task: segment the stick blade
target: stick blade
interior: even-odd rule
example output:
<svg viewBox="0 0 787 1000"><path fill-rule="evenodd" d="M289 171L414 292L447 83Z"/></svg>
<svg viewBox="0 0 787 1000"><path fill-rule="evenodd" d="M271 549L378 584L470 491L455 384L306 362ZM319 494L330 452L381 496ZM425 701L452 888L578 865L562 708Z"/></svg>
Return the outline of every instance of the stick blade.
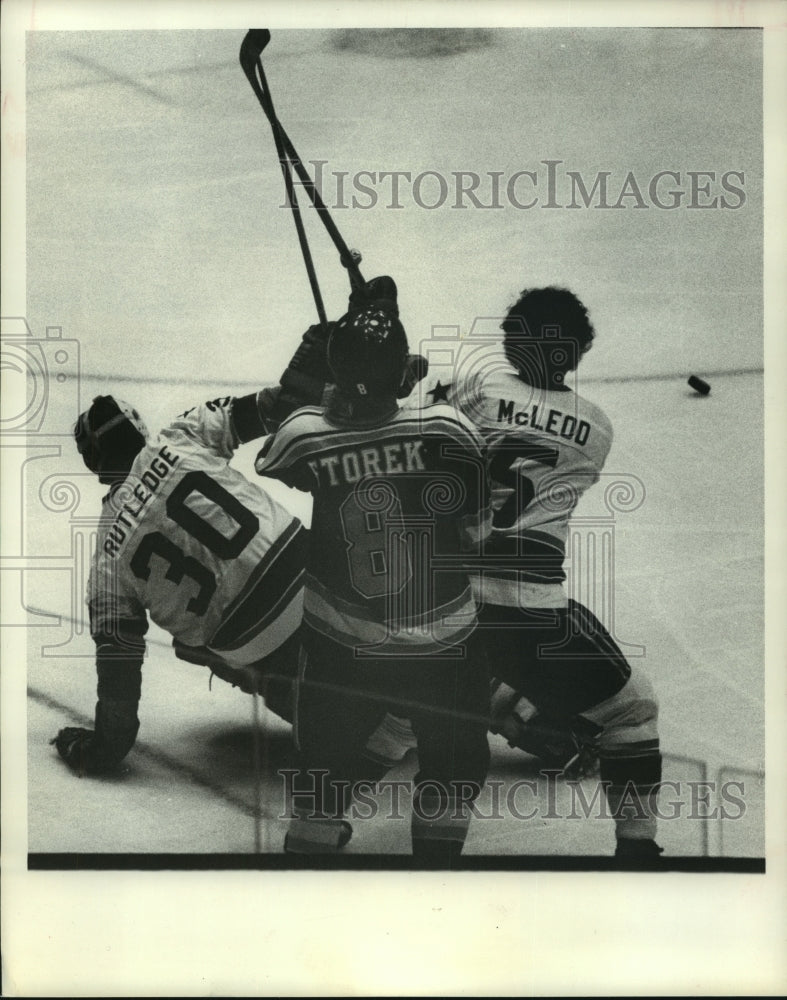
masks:
<svg viewBox="0 0 787 1000"><path fill-rule="evenodd" d="M248 75L253 69L255 64L261 53L270 41L270 31L267 29L249 29L241 44L239 56L240 63L244 71Z"/></svg>

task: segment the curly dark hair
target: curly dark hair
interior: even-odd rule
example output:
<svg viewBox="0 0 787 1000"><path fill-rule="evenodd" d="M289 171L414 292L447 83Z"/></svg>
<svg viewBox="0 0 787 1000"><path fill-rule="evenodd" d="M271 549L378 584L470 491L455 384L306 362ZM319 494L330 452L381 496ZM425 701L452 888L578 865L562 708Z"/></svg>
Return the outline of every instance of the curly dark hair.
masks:
<svg viewBox="0 0 787 1000"><path fill-rule="evenodd" d="M595 334L585 306L575 294L564 288L549 286L523 290L501 324L504 335L503 345L506 356L524 381L539 387L560 387L563 383L565 374L575 369L583 355L591 348Z"/></svg>

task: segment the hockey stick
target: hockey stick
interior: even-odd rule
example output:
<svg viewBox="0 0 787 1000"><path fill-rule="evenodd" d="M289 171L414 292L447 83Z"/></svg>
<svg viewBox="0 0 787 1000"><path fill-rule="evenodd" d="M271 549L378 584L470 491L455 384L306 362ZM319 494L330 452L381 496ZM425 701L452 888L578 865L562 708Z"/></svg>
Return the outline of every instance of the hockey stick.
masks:
<svg viewBox="0 0 787 1000"><path fill-rule="evenodd" d="M261 53L270 40L270 32L266 29L250 29L242 41L239 55L240 63L258 100L272 127L280 159L285 155L290 166L294 167L339 254L342 265L348 270L351 286L355 288L363 287L365 282L358 266L361 258L358 252L349 249L335 224L314 183L281 123L276 116L261 61ZM292 206L294 194L291 175L286 189Z"/></svg>
<svg viewBox="0 0 787 1000"><path fill-rule="evenodd" d="M288 158L286 154L280 128L266 83L259 55L270 39L270 32L266 29L251 29L247 34L241 47L240 56L241 65L271 125L288 198L320 322L323 327L327 327L327 318L294 187Z"/></svg>
<svg viewBox="0 0 787 1000"><path fill-rule="evenodd" d="M291 162L299 176L302 184L306 190L327 231L339 253L341 264L348 270L349 278L352 288L361 288L366 284L358 266L362 258L359 251L348 248L333 220L319 193L313 180L304 166L283 126L279 121L279 126L283 140Z"/></svg>

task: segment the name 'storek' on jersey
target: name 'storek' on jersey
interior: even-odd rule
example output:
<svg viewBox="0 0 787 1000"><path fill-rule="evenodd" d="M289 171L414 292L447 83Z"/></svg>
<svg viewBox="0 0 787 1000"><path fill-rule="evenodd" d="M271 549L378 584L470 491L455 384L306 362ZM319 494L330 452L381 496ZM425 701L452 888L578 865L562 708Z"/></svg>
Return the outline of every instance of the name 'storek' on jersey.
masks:
<svg viewBox="0 0 787 1000"><path fill-rule="evenodd" d="M142 447L126 479L112 488L104 498L96 552L88 584L92 636L117 637L145 632L147 610L152 620L181 642L191 646L206 645L243 664L268 654L297 628L301 614L306 532L300 521L228 463L239 443L232 419L232 397L224 397L189 410Z"/></svg>
<svg viewBox="0 0 787 1000"><path fill-rule="evenodd" d="M448 405L436 405L422 411L400 409L383 422L340 425L329 420L322 408L305 408L286 420L257 458L257 472L314 495L304 602L304 620L317 630L344 645L390 655L422 655L460 641L475 628L475 609L466 562L458 552L476 553L489 528L488 486L480 438L470 423Z"/></svg>
<svg viewBox="0 0 787 1000"><path fill-rule="evenodd" d="M611 423L599 407L569 389L534 388L512 372L491 366L469 372L449 389L448 399L474 423L485 441L492 491L493 522L491 535L485 543L486 565L475 581L478 596L496 605L554 606L566 602L564 561L570 518L582 494L598 480L610 450L613 434Z"/></svg>

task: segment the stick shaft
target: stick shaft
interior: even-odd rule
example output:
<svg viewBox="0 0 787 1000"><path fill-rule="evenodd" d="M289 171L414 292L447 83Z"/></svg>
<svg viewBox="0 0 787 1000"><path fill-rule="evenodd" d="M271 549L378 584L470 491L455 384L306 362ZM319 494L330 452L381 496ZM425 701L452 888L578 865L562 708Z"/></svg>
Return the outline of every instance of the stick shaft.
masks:
<svg viewBox="0 0 787 1000"><path fill-rule="evenodd" d="M327 325L327 319L312 258L305 231L290 168L290 162L286 152L281 126L277 118L261 61L258 56L254 70L258 77L259 91L255 90L271 126L283 176L288 200L291 208L302 253L319 318L322 325Z"/></svg>
<svg viewBox="0 0 787 1000"><path fill-rule="evenodd" d="M353 258L351 252L334 222L327 207L324 203L315 184L294 147L283 126L279 123L279 127L284 146L290 162L297 172L299 177L335 246L339 253L343 264L348 270L352 284L361 286L365 283L357 263Z"/></svg>
<svg viewBox="0 0 787 1000"><path fill-rule="evenodd" d="M295 222L305 260L311 261L292 179L291 168L295 169L314 207L321 219L340 256L342 264L347 268L352 288L362 287L365 283L356 260L346 244L321 197L317 188L275 112L273 102L261 62L261 52L270 39L270 32L260 30L250 30L242 43L240 58L241 65L271 126L284 176L288 199L293 210ZM307 262L307 269L314 292L316 284L313 268ZM320 295L317 288L316 299Z"/></svg>

